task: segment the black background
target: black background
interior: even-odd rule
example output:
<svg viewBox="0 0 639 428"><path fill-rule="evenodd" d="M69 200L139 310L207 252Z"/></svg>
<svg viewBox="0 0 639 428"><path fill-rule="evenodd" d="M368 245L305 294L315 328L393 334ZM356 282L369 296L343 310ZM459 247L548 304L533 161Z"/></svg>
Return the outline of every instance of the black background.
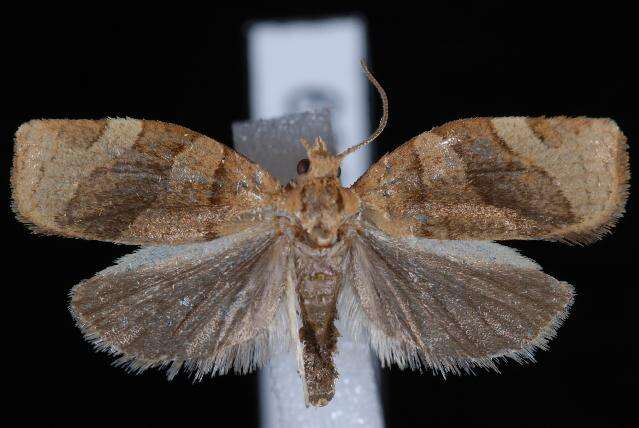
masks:
<svg viewBox="0 0 639 428"><path fill-rule="evenodd" d="M136 377L110 365L112 357L94 353L75 327L66 309L68 289L106 266L132 248L105 243L31 235L13 216L8 205L13 133L21 122L34 118L64 118L139 117L174 122L230 143L230 123L248 117L244 28L247 23L258 18L323 17L354 13L367 20L370 46L369 63L391 98L391 120L377 147L378 156L430 127L461 117L517 115L582 115L614 118L629 138L633 166L639 154L635 148L639 135L635 58L637 54L631 12L616 4L597 2L596 7L531 4L515 9L484 1L480 6L438 4L418 10L406 10L387 4L380 9L250 10L134 10L131 5L105 6L94 10L30 9L4 15L1 113L3 238L5 257L3 292L5 374L12 379L10 394L23 419L42 415L50 421L126 423L133 419L146 424L176 421L185 424L199 420L216 427L224 420L237 422L237 426L255 426L259 423L256 376L223 376L194 385L183 375L170 383L155 369ZM611 235L587 248L542 242L509 242L540 263L548 274L574 284L578 293L573 311L547 352L539 352L536 365L501 364L502 375L480 371L476 376L443 378L386 368L382 373L384 408L388 426L528 426L617 425L633 423L629 401L636 392L639 351L636 339L638 291L633 275L636 246L634 200L632 194L624 217ZM371 91L371 120L376 122L379 104Z"/></svg>

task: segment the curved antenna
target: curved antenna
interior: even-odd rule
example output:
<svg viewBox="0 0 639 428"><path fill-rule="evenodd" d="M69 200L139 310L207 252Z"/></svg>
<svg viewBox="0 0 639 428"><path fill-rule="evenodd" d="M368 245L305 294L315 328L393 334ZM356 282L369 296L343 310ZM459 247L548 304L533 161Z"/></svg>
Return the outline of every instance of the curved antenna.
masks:
<svg viewBox="0 0 639 428"><path fill-rule="evenodd" d="M376 89L382 100L383 114L378 126L373 134L363 141L355 146L348 148L337 156L338 158L342 158L358 150L372 142L383 132L388 120L388 99L384 89L369 70L365 61L362 58L361 65L366 76Z"/></svg>

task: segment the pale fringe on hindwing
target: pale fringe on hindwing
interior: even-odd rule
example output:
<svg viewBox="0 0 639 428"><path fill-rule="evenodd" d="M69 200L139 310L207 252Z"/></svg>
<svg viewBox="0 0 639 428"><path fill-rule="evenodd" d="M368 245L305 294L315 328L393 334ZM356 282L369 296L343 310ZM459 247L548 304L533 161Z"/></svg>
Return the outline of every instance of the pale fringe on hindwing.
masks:
<svg viewBox="0 0 639 428"><path fill-rule="evenodd" d="M122 367L132 374L138 374L150 368L166 369L168 380L173 379L181 369L191 377L194 382L202 380L206 375L214 376L225 374L232 371L238 374L246 374L264 366L272 356L288 351L291 347L291 337L288 331L288 318L282 302L278 309L269 329L251 339L230 347L219 350L216 354L204 359L179 358L175 357L164 360L148 360L127 354L117 347L103 340L98 332L92 331L90 327L69 304L69 309L78 327L87 341L91 343L97 351L105 352L118 358L113 362L113 366Z"/></svg>
<svg viewBox="0 0 639 428"><path fill-rule="evenodd" d="M478 368L499 372L498 363L511 359L521 364L536 361L534 356L536 349L547 350L548 344L556 335L558 329L567 317L574 300L574 289L570 285L563 283L571 289L571 298L561 311L554 316L548 324L541 329L537 336L520 349L506 350L502 353L479 358L474 358L463 356L450 356L444 357L431 355L426 349L422 350L405 341L390 337L374 326L364 312L357 296L349 284L343 284L338 301L338 310L339 316L354 341L362 343L368 342L379 357L382 367L389 367L394 364L403 370L407 368L422 371L422 368L430 369L436 374L441 374L444 378L450 373L457 375L465 373L474 374L473 369Z"/></svg>

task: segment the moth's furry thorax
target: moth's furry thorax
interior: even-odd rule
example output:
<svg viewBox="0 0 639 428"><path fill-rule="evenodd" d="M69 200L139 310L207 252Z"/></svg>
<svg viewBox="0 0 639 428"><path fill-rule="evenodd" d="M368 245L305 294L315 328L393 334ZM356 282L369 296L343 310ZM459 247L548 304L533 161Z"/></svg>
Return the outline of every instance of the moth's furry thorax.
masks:
<svg viewBox="0 0 639 428"><path fill-rule="evenodd" d="M340 232L347 220L358 212L360 208L360 199L352 190L342 187L339 180L339 170L341 158L333 155L328 152L324 141L319 137L311 148L303 139L302 144L307 148L308 156L308 167L290 185L282 189L282 193L279 197L280 209L290 215L300 229L302 239L318 247L326 247L334 245L339 238Z"/></svg>

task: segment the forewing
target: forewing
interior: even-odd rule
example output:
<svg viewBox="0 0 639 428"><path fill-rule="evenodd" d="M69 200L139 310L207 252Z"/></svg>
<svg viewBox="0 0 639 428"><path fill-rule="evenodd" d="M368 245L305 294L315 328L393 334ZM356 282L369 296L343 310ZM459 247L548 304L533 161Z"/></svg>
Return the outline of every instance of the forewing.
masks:
<svg viewBox="0 0 639 428"><path fill-rule="evenodd" d="M251 230L246 232L204 243L175 246L147 247L123 258L114 266L75 286L71 293L71 311L87 338L99 348L121 356L119 361L136 372L153 366L170 366L169 373L170 378L183 366L200 378L207 373L223 373L232 368L239 372L246 372L262 364L271 353L287 348L289 336L286 332L285 311L280 308L284 286L287 249L271 230Z"/></svg>
<svg viewBox="0 0 639 428"><path fill-rule="evenodd" d="M268 210L269 195L277 191L279 185L266 171L220 143L183 127L161 122L130 119L107 119L103 120L35 120L24 124L17 130L12 179L14 209L22 220L32 224L37 232L134 244L175 244L208 240L245 229L259 222Z"/></svg>
<svg viewBox="0 0 639 428"><path fill-rule="evenodd" d="M453 121L414 138L376 163L354 186L364 203L364 217L392 236L414 236L438 239L545 239L584 243L598 239L622 215L626 201L629 176L626 138L611 119L569 118L561 117L547 118L506 117L502 118L481 118Z"/></svg>
<svg viewBox="0 0 639 428"><path fill-rule="evenodd" d="M366 330L383 363L415 368L424 365L444 374L448 372L471 371L474 366L495 368L495 359L510 357L520 361L533 358L534 349L545 347L566 315L574 297L572 287L543 273L538 265L504 246L483 241L443 241L418 238L392 238L377 230L365 229L362 235L353 242L340 307L340 318L345 320L354 334Z"/></svg>

